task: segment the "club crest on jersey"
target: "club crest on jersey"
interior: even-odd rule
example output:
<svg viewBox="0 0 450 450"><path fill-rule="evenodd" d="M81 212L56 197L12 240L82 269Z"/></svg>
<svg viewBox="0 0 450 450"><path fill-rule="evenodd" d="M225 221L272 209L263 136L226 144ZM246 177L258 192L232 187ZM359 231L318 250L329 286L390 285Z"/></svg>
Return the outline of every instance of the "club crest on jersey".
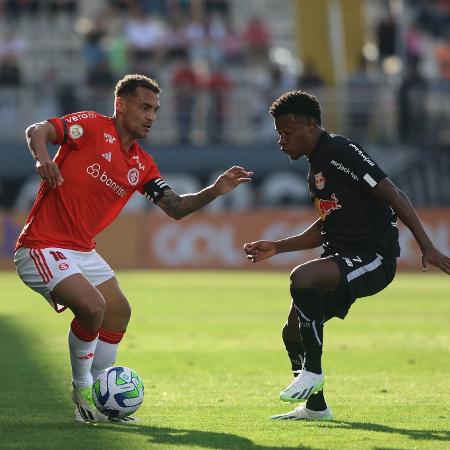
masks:
<svg viewBox="0 0 450 450"><path fill-rule="evenodd" d="M320 173L315 174L315 183L316 187L318 190L322 190L325 186L325 178L322 174L322 172L318 172Z"/></svg>
<svg viewBox="0 0 450 450"><path fill-rule="evenodd" d="M78 124L74 124L69 127L69 136L73 139L78 139L82 137L84 133L84 130L82 126Z"/></svg>
<svg viewBox="0 0 450 450"><path fill-rule="evenodd" d="M139 179L139 173L138 169L135 168L131 168L128 172L127 176L129 184L134 186L135 185L138 183Z"/></svg>
<svg viewBox="0 0 450 450"><path fill-rule="evenodd" d="M114 144L114 143L116 140L116 138L110 134L105 132L104 135L104 136L106 143L110 144Z"/></svg>
<svg viewBox="0 0 450 450"><path fill-rule="evenodd" d="M59 265L59 269L62 271L64 271L68 269L69 267L70 266L66 263L62 263Z"/></svg>

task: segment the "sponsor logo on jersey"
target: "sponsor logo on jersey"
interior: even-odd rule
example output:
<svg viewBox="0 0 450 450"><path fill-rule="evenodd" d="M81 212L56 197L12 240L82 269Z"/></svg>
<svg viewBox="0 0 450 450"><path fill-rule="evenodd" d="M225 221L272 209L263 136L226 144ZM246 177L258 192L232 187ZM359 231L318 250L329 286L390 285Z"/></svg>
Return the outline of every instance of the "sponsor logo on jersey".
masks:
<svg viewBox="0 0 450 450"><path fill-rule="evenodd" d="M322 174L322 172L318 172L320 173L315 174L315 183L316 187L318 190L322 190L325 186L325 178Z"/></svg>
<svg viewBox="0 0 450 450"><path fill-rule="evenodd" d="M348 168L342 165L343 164L332 159L331 164L334 166L339 170L351 176L355 181L359 181L359 177L355 174Z"/></svg>
<svg viewBox="0 0 450 450"><path fill-rule="evenodd" d="M84 133L84 130L82 126L78 124L74 124L76 125L71 125L69 128L69 136L73 139L78 139L82 137Z"/></svg>
<svg viewBox="0 0 450 450"><path fill-rule="evenodd" d="M139 167L140 170L145 170L145 165L144 165L140 162L139 157L138 155L134 156L131 158L134 159L137 163Z"/></svg>
<svg viewBox="0 0 450 450"><path fill-rule="evenodd" d="M110 144L114 144L114 143L116 140L116 138L110 134L105 132L104 135L104 136L106 143Z"/></svg>
<svg viewBox="0 0 450 450"><path fill-rule="evenodd" d="M69 267L70 266L66 263L62 263L59 265L59 269L62 271L64 271L68 269Z"/></svg>
<svg viewBox="0 0 450 450"><path fill-rule="evenodd" d="M105 152L107 153L103 153L101 156L109 162L111 162L112 158L112 153L110 152Z"/></svg>
<svg viewBox="0 0 450 450"><path fill-rule="evenodd" d="M111 178L108 175L106 171L102 170L100 164L95 163L87 167L87 173L95 179L97 179L103 183L120 197L124 197L127 193L126 189ZM137 169L135 169L137 173Z"/></svg>
<svg viewBox="0 0 450 450"><path fill-rule="evenodd" d="M128 180L128 181L132 186L136 185L139 181L139 173L138 169L135 168L131 168L128 172L127 176Z"/></svg>
<svg viewBox="0 0 450 450"><path fill-rule="evenodd" d="M98 116L92 112L89 112L87 113L74 114L71 116L66 118L67 123L77 122L82 119L94 119Z"/></svg>
<svg viewBox="0 0 450 450"><path fill-rule="evenodd" d="M75 114L65 119L69 124L73 122L76 122L82 119L95 118L97 117L96 114L95 114L91 112L87 112L85 113Z"/></svg>
<svg viewBox="0 0 450 450"><path fill-rule="evenodd" d="M322 220L324 220L331 212L332 211L337 210L342 208L342 204L341 206L338 202L338 200L334 193L333 195L332 193L331 198L332 199L321 199L317 197L316 197L314 202L317 210Z"/></svg>
<svg viewBox="0 0 450 450"><path fill-rule="evenodd" d="M359 149L355 144L351 143L350 142L349 147L353 148L358 155L367 163L371 166L373 167L375 164L368 156L364 154L364 152Z"/></svg>

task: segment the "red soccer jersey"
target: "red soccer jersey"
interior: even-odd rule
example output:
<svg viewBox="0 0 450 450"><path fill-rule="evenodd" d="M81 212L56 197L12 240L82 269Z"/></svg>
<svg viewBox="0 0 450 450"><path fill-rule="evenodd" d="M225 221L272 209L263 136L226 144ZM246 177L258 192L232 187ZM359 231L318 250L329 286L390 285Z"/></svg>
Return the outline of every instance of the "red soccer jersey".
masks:
<svg viewBox="0 0 450 450"><path fill-rule="evenodd" d="M49 119L57 131L57 138L54 144L60 144L55 160L65 181L53 190L45 180L41 182L37 196L15 248L24 247L35 248L58 247L82 251L88 251L95 248L94 237L107 227L118 215L133 193L137 190L143 193L143 185L149 181L160 177L159 171L152 158L135 141L127 152L123 146L112 117L105 116L96 112L86 111L67 115L62 118L53 118Z"/></svg>

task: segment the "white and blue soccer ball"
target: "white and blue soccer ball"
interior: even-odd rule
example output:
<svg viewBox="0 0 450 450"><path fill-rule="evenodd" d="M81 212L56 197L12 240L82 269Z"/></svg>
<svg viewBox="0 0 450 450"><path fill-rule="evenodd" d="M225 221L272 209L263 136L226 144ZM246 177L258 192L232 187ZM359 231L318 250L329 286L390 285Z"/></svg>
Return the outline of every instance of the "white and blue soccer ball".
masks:
<svg viewBox="0 0 450 450"><path fill-rule="evenodd" d="M144 399L144 385L138 374L134 370L127 367L119 366L115 366L104 369L98 376L94 382L92 389L92 394L93 400L98 410L110 418L123 418L134 413L140 406Z"/></svg>

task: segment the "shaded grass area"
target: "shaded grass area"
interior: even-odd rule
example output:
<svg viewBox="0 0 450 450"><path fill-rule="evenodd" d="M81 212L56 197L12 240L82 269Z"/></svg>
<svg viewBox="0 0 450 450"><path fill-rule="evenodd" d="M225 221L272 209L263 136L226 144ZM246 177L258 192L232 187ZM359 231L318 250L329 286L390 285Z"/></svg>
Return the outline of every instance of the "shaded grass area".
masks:
<svg viewBox="0 0 450 450"><path fill-rule="evenodd" d="M289 305L286 274L226 273L119 273L122 286L133 305L133 317L117 362L135 368L145 381L146 399L139 413L142 420L137 426L99 425L95 427L75 425L72 421L73 406L70 399L70 377L66 341L70 314L57 315L36 295L20 284L14 274L1 273L2 298L0 305L0 369L8 388L1 393L0 424L0 449L251 449L398 449L411 448L444 449L450 447L450 376L449 287L448 277L431 274L426 277L402 275L386 291L375 297L358 302L344 322L337 320L327 324L325 339L326 394L337 420L331 423L271 422L266 417L290 408L278 400L278 393L290 380L287 360L282 347L280 331Z"/></svg>

